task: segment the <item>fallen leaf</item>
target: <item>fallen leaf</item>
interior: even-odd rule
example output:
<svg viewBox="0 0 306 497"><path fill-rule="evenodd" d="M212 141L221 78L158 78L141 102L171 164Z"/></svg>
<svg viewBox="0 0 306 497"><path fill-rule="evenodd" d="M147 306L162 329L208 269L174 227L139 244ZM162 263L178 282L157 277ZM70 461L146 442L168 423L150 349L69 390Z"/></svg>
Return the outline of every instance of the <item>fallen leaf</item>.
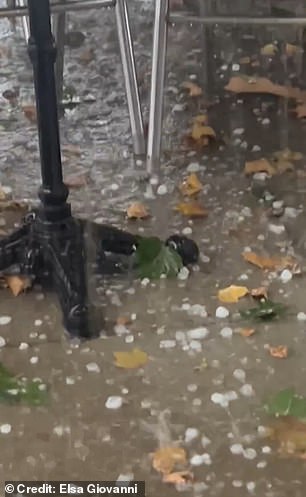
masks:
<svg viewBox="0 0 306 497"><path fill-rule="evenodd" d="M183 266L182 258L174 248L167 245L157 237L142 237L138 240L138 244L134 255L139 278L160 279L162 276L167 278L176 277Z"/></svg>
<svg viewBox="0 0 306 497"><path fill-rule="evenodd" d="M297 115L297 117L301 119L306 117L306 104L299 104L295 109L295 111Z"/></svg>
<svg viewBox="0 0 306 497"><path fill-rule="evenodd" d="M6 200L7 196L4 190L2 188L0 184L0 201Z"/></svg>
<svg viewBox="0 0 306 497"><path fill-rule="evenodd" d="M205 217L208 215L208 211L202 207L199 203L195 202L190 202L192 203L182 203L178 204L175 208L175 210L186 216L191 217Z"/></svg>
<svg viewBox="0 0 306 497"><path fill-rule="evenodd" d="M261 48L260 53L263 55L271 56L275 55L275 54L278 50L276 46L272 43L270 44L268 44Z"/></svg>
<svg viewBox="0 0 306 497"><path fill-rule="evenodd" d="M28 211L29 207L26 203L14 201L12 200L6 200L2 201L1 199L0 204L0 212L3 211Z"/></svg>
<svg viewBox="0 0 306 497"><path fill-rule="evenodd" d="M282 390L275 395L265 403L265 409L269 415L278 417L283 416L287 417L290 416L302 420L306 420L306 398L300 395L295 392L294 388L287 388Z"/></svg>
<svg viewBox="0 0 306 497"><path fill-rule="evenodd" d="M69 155L80 156L81 154L81 150L79 146L78 145L70 144L64 144L66 145L62 145L62 151L67 154Z"/></svg>
<svg viewBox="0 0 306 497"><path fill-rule="evenodd" d="M298 88L284 86L276 84L266 78L262 78L250 77L246 75L241 76L236 76L231 78L229 82L225 87L225 90L230 91L234 93L265 93L274 95L286 98L290 98L302 101L306 101L306 92L301 90Z"/></svg>
<svg viewBox="0 0 306 497"><path fill-rule="evenodd" d="M181 471L172 473L166 474L164 474L163 478L163 482L165 483L169 483L177 485L184 485L184 484L192 482L194 477L193 473L192 473L188 471Z"/></svg>
<svg viewBox="0 0 306 497"><path fill-rule="evenodd" d="M203 138L216 138L216 134L214 130L209 126L203 125L196 122L193 126L192 128L191 135L192 139L197 142L201 140Z"/></svg>
<svg viewBox="0 0 306 497"><path fill-rule="evenodd" d="M279 271L285 269L289 269L296 266L296 261L289 257L267 257L259 255L253 252L243 252L242 255L244 260L262 269L267 270L275 270Z"/></svg>
<svg viewBox="0 0 306 497"><path fill-rule="evenodd" d="M192 196L198 193L202 190L203 186L195 173L192 173L183 181L179 188L181 193L186 196Z"/></svg>
<svg viewBox="0 0 306 497"><path fill-rule="evenodd" d="M247 338L253 335L256 331L254 328L244 328L240 330L241 337L242 336L244 337Z"/></svg>
<svg viewBox="0 0 306 497"><path fill-rule="evenodd" d="M277 358L282 358L280 359L287 358L288 356L288 348L289 347L280 345L281 346L271 347L270 345L269 350L269 352L272 357Z"/></svg>
<svg viewBox="0 0 306 497"><path fill-rule="evenodd" d="M64 182L68 188L80 188L86 186L88 182L88 173L80 173L82 174L74 175L70 175L65 178Z"/></svg>
<svg viewBox="0 0 306 497"><path fill-rule="evenodd" d="M150 216L148 210L142 203L136 202L129 206L126 212L127 212L127 217L130 219L145 219L149 217Z"/></svg>
<svg viewBox="0 0 306 497"><path fill-rule="evenodd" d="M119 325L125 326L131 323L131 318L126 316L119 316L116 321L116 324Z"/></svg>
<svg viewBox="0 0 306 497"><path fill-rule="evenodd" d="M22 293L24 291L32 286L32 282L30 278L19 276L13 275L11 276L6 276L4 277L6 281L7 285L10 289L15 297Z"/></svg>
<svg viewBox="0 0 306 497"><path fill-rule="evenodd" d="M244 171L245 175L250 175L262 172L266 172L269 176L271 176L275 175L277 171L276 170L273 166L267 159L263 158L260 159L246 162L245 165Z"/></svg>
<svg viewBox="0 0 306 497"><path fill-rule="evenodd" d="M226 303L236 303L240 300L239 299L245 296L249 293L249 291L247 287L231 285L229 287L222 289L218 292L218 298L221 302Z"/></svg>
<svg viewBox="0 0 306 497"><path fill-rule="evenodd" d="M258 298L260 299L265 298L263 299L268 299L268 289L265 287L261 287L253 289L252 289L250 293L253 298L258 299Z"/></svg>
<svg viewBox="0 0 306 497"><path fill-rule="evenodd" d="M268 438L279 443L279 454L284 457L284 456L302 459L306 459L306 424L304 420L297 419L291 415L281 416L281 419L275 419L269 428ZM297 400L292 396L293 404Z"/></svg>
<svg viewBox="0 0 306 497"><path fill-rule="evenodd" d="M143 366L147 363L148 359L148 355L140 349L135 348L131 351L127 352L114 352L114 356L116 361L115 364L118 367L126 369L135 369Z"/></svg>
<svg viewBox="0 0 306 497"><path fill-rule="evenodd" d="M299 152L294 152L289 149L290 148L286 148L279 151L274 152L271 156L277 160L298 161L302 159L303 158L303 154Z"/></svg>
<svg viewBox="0 0 306 497"><path fill-rule="evenodd" d="M184 449L179 447L165 447L161 448L154 452L153 456L153 460L152 464L155 470L162 473L167 475L171 473L176 465L182 465L186 464L187 460L186 453Z"/></svg>
<svg viewBox="0 0 306 497"><path fill-rule="evenodd" d="M269 321L277 319L284 315L287 311L287 307L281 303L276 303L272 301L264 299L260 299L256 307L245 310L240 310L239 312L242 319L256 321Z"/></svg>
<svg viewBox="0 0 306 497"><path fill-rule="evenodd" d="M37 121L37 114L36 107L33 105L27 105L22 107L22 111L23 111L26 118L32 123L36 123Z"/></svg>
<svg viewBox="0 0 306 497"><path fill-rule="evenodd" d="M239 63L242 65L249 64L251 61L250 57L246 56L241 58L240 57Z"/></svg>
<svg viewBox="0 0 306 497"><path fill-rule="evenodd" d="M299 52L303 51L302 50L299 46L293 44L287 43L286 46L286 55L290 57L295 55Z"/></svg>
<svg viewBox="0 0 306 497"><path fill-rule="evenodd" d="M203 91L202 90L197 84L190 81L186 81L188 82L184 82L182 85L183 88L189 91L189 96L193 97L197 97L202 95Z"/></svg>

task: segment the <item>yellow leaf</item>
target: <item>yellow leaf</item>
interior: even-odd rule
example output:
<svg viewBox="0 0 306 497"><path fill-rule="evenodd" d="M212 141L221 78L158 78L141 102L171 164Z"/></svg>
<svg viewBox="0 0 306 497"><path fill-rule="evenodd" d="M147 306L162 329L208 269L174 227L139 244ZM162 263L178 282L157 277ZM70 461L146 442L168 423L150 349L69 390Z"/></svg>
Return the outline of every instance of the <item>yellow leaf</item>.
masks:
<svg viewBox="0 0 306 497"><path fill-rule="evenodd" d="M272 43L270 44L268 44L261 48L261 54L264 55L273 56L278 51L276 46Z"/></svg>
<svg viewBox="0 0 306 497"><path fill-rule="evenodd" d="M190 81L189 81L182 83L182 87L187 90L189 90L189 96L193 97L197 97L202 95L202 90L197 84Z"/></svg>
<svg viewBox="0 0 306 497"><path fill-rule="evenodd" d="M115 364L118 367L129 369L134 369L143 366L147 363L148 359L148 355L140 349L136 348L129 352L114 352L114 356L116 361Z"/></svg>
<svg viewBox="0 0 306 497"><path fill-rule="evenodd" d="M206 114L201 114L197 116L193 119L193 122L198 124L201 125L207 125L208 121L208 118Z"/></svg>
<svg viewBox="0 0 306 497"><path fill-rule="evenodd" d="M182 194L188 196L192 196L198 193L202 190L203 186L195 173L192 173L183 181L179 188Z"/></svg>
<svg viewBox="0 0 306 497"><path fill-rule="evenodd" d="M276 170L267 159L263 158L262 159L251 161L245 163L244 173L247 175L250 175L261 172L265 172L269 175L272 176L276 174Z"/></svg>
<svg viewBox="0 0 306 497"><path fill-rule="evenodd" d="M155 470L167 475L170 474L176 465L183 465L187 463L186 453L183 448L175 447L165 447L155 451L153 455L153 460L152 464Z"/></svg>
<svg viewBox="0 0 306 497"><path fill-rule="evenodd" d="M286 54L289 56L293 56L297 54L298 52L302 51L302 49L296 45L287 43L286 46Z"/></svg>
<svg viewBox="0 0 306 497"><path fill-rule="evenodd" d="M236 303L240 300L239 299L247 295L249 292L248 288L246 287L232 285L228 287L223 289L221 289L218 293L218 297L221 302L226 303Z"/></svg>
<svg viewBox="0 0 306 497"><path fill-rule="evenodd" d="M199 204L195 202L191 202L193 203L181 203L176 206L175 209L177 211L188 217L206 217L208 214L207 210L206 210Z"/></svg>
<svg viewBox="0 0 306 497"><path fill-rule="evenodd" d="M246 338L247 338L253 335L256 331L255 329L251 328L244 328L240 330L241 337L242 336Z"/></svg>
<svg viewBox="0 0 306 497"><path fill-rule="evenodd" d="M15 297L17 296L28 288L30 288L32 284L30 278L18 276L5 276L5 279L8 286L12 292Z"/></svg>
<svg viewBox="0 0 306 497"><path fill-rule="evenodd" d="M149 217L149 213L146 207L142 204L138 202L135 202L128 207L127 211L127 215L129 219L145 219Z"/></svg>
<svg viewBox="0 0 306 497"><path fill-rule="evenodd" d="M261 256L253 252L243 252L242 255L244 260L262 269L267 270L277 270L279 271L288 268L292 268L296 267L296 261L289 257L269 257Z"/></svg>
<svg viewBox="0 0 306 497"><path fill-rule="evenodd" d="M279 345L281 346L271 347L270 345L269 349L270 355L275 358L282 358L280 359L287 358L288 356L288 348L287 346Z"/></svg>
<svg viewBox="0 0 306 497"><path fill-rule="evenodd" d="M177 485L183 485L189 483L193 481L194 476L191 472L187 471L180 471L176 472L167 474L164 474L163 478L163 482L165 483L169 483Z"/></svg>
<svg viewBox="0 0 306 497"><path fill-rule="evenodd" d="M214 130L209 126L203 125L196 122L193 126L191 134L192 139L198 142L201 138L205 137L212 138L216 138L216 134Z"/></svg>

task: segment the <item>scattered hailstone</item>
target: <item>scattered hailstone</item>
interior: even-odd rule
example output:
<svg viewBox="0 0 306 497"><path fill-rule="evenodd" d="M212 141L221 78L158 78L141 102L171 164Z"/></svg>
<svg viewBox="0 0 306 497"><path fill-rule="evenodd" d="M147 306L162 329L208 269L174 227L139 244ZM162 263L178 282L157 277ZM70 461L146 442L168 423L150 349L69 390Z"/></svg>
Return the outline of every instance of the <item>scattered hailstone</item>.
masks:
<svg viewBox="0 0 306 497"><path fill-rule="evenodd" d="M216 310L216 314L215 312L216 318L218 318L223 319L228 317L229 315L230 314L228 309L222 306L219 306Z"/></svg>
<svg viewBox="0 0 306 497"><path fill-rule="evenodd" d="M299 312L297 315L298 322L299 321L306 321L306 313L302 312Z"/></svg>
<svg viewBox="0 0 306 497"><path fill-rule="evenodd" d="M210 454L206 453L205 452L202 456L203 460L203 463L207 465L210 465L212 463Z"/></svg>
<svg viewBox="0 0 306 497"><path fill-rule="evenodd" d="M19 346L19 350L25 350L29 348L29 344L25 342L21 342Z"/></svg>
<svg viewBox="0 0 306 497"><path fill-rule="evenodd" d="M252 481L248 482L247 481L246 487L249 492L253 492L254 491L256 487L256 483Z"/></svg>
<svg viewBox="0 0 306 497"><path fill-rule="evenodd" d="M12 317L8 316L0 316L0 325L5 325L9 324L12 320Z"/></svg>
<svg viewBox="0 0 306 497"><path fill-rule="evenodd" d="M121 407L123 402L123 401L122 397L118 396L109 396L105 404L105 407L108 409L117 409Z"/></svg>
<svg viewBox="0 0 306 497"><path fill-rule="evenodd" d="M176 345L176 341L174 340L164 340L160 341L160 348L163 349L174 348Z"/></svg>
<svg viewBox="0 0 306 497"><path fill-rule="evenodd" d="M284 270L283 270L280 276L281 281L284 283L286 283L290 281L293 277L293 275L291 271L287 269L286 269Z"/></svg>
<svg viewBox="0 0 306 497"><path fill-rule="evenodd" d="M189 308L188 306L187 313L190 315L197 315L201 317L206 318L208 314L205 306L198 304L196 304L192 305L188 304Z"/></svg>
<svg viewBox="0 0 306 497"><path fill-rule="evenodd" d="M37 326L41 326L43 323L43 321L39 319L38 319L34 321L34 325Z"/></svg>
<svg viewBox="0 0 306 497"><path fill-rule="evenodd" d="M225 327L220 331L220 335L224 338L231 338L233 334L233 330L229 327Z"/></svg>
<svg viewBox="0 0 306 497"><path fill-rule="evenodd" d="M201 444L203 448L206 448L210 443L211 445L211 441L208 437L207 438L204 434L201 439Z"/></svg>
<svg viewBox="0 0 306 497"><path fill-rule="evenodd" d="M178 279L183 281L188 279L189 275L190 272L188 268L184 266L179 272L177 276Z"/></svg>
<svg viewBox="0 0 306 497"><path fill-rule="evenodd" d="M75 384L75 379L71 377L66 377L66 378L65 380L67 385L71 385Z"/></svg>
<svg viewBox="0 0 306 497"><path fill-rule="evenodd" d="M243 482L240 480L233 480L232 483L233 487L237 488L241 488L243 486Z"/></svg>
<svg viewBox="0 0 306 497"><path fill-rule="evenodd" d="M128 473L126 474L120 474L117 479L116 482L118 485L119 486L121 484L128 484L134 480L134 474L132 473Z"/></svg>
<svg viewBox="0 0 306 497"><path fill-rule="evenodd" d="M202 350L202 346L201 342L200 342L196 340L192 340L189 345L189 349L197 352L201 352Z"/></svg>
<svg viewBox="0 0 306 497"><path fill-rule="evenodd" d="M262 447L262 453L266 454L270 454L271 452L271 447L267 446L263 446L265 447Z"/></svg>
<svg viewBox="0 0 306 497"><path fill-rule="evenodd" d="M193 466L199 466L203 464L204 462L204 460L203 455L195 454L197 455L192 456L192 458L190 460L190 464Z"/></svg>
<svg viewBox="0 0 306 497"><path fill-rule="evenodd" d="M256 458L257 454L256 450L252 448L246 448L248 449L244 449L243 454L246 459L252 460Z"/></svg>
<svg viewBox="0 0 306 497"><path fill-rule="evenodd" d="M159 186L157 190L157 194L159 195L163 195L167 194L168 190L166 185L163 184Z"/></svg>
<svg viewBox="0 0 306 497"><path fill-rule="evenodd" d="M199 431L197 428L193 428L189 427L191 428L187 428L185 432L185 443L189 443L190 442L199 436Z"/></svg>
<svg viewBox="0 0 306 497"><path fill-rule="evenodd" d="M188 331L187 334L188 338L192 340L197 340L206 338L209 334L209 330L207 328L203 327L199 327Z"/></svg>
<svg viewBox="0 0 306 497"><path fill-rule="evenodd" d="M0 426L0 433L3 434L8 434L10 433L12 428L10 424L6 423L1 425Z"/></svg>
<svg viewBox="0 0 306 497"><path fill-rule="evenodd" d="M88 372L93 372L100 373L100 368L97 363L93 362L86 364L86 368Z"/></svg>
<svg viewBox="0 0 306 497"><path fill-rule="evenodd" d="M231 444L230 449L231 453L235 455L239 455L243 454L244 450L242 445L237 443L232 445Z"/></svg>
<svg viewBox="0 0 306 497"><path fill-rule="evenodd" d="M6 345L6 341L1 335L0 337L0 348L5 346Z"/></svg>
<svg viewBox="0 0 306 497"><path fill-rule="evenodd" d="M237 128L233 130L233 135L237 135L238 136L243 134L245 130L243 129L245 128Z"/></svg>
<svg viewBox="0 0 306 497"><path fill-rule="evenodd" d="M229 404L229 400L225 397L227 396L222 394L215 392L217 393L212 394L211 398L212 402L224 408L227 408Z"/></svg>
<svg viewBox="0 0 306 497"><path fill-rule="evenodd" d="M238 396L236 392L234 391L229 391L225 393L224 396L227 401L231 401L239 399L238 398Z"/></svg>
<svg viewBox="0 0 306 497"><path fill-rule="evenodd" d="M32 364L37 364L39 360L40 359L36 356L33 356L31 357L29 362Z"/></svg>
<svg viewBox="0 0 306 497"><path fill-rule="evenodd" d="M233 377L239 381L243 382L244 383L246 378L246 374L244 370L240 369L235 369L233 373Z"/></svg>
<svg viewBox="0 0 306 497"><path fill-rule="evenodd" d="M187 172L192 173L198 172L200 169L200 164L195 162L191 163L187 166Z"/></svg>
<svg viewBox="0 0 306 497"><path fill-rule="evenodd" d="M253 385L248 384L244 384L240 389L240 393L245 396L248 397L250 397L254 395L254 390L252 386Z"/></svg>
<svg viewBox="0 0 306 497"><path fill-rule="evenodd" d="M192 233L192 228L190 227L186 227L182 230L182 234L186 236L191 235Z"/></svg>

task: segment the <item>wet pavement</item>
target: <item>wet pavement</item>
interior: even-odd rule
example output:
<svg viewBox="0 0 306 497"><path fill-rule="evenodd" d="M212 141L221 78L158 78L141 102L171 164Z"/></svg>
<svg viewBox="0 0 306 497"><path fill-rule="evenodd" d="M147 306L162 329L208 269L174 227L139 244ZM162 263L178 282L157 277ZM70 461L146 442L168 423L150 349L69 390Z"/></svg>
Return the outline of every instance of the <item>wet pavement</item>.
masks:
<svg viewBox="0 0 306 497"><path fill-rule="evenodd" d="M304 287L305 250L303 240L305 221L306 173L305 124L292 113L293 103L265 95L237 95L223 90L230 77L239 73L264 76L281 84L301 82L300 52L291 57L260 55L261 47L272 42L277 34L271 30L251 39L247 30L217 32L215 65L217 70L211 94L193 98L181 86L187 80L202 86L201 30L190 26L170 27L169 40L162 167L158 185L149 185L141 179L144 165L134 164L113 12L71 14L69 32L82 32L86 37L79 48L70 47L78 36L70 34L66 54L65 84L74 88L81 101L61 119L61 135L65 176L87 173L87 185L71 190L71 202L76 215L144 234L155 234L164 239L178 231L194 238L201 250L200 264L190 269L187 279L132 280L130 275L106 278L98 288L98 298L114 335L81 344L69 341L63 333L59 308L55 296L43 293L39 287L15 297L7 290L1 289L0 312L0 362L17 376L41 380L48 388L47 406L0 405L0 480L145 480L148 497L160 494L173 495L235 497L250 495L265 497L304 496L306 461L292 455L305 455L305 441L299 454L279 453L277 441L262 438L264 427L272 423L262 408L266 398L292 385L301 395L305 394L306 294ZM13 103L2 96L0 110L0 182L11 190L14 200L33 204L40 181L36 127L25 115L23 107L33 104L31 70L21 32L12 33L9 23L2 21L0 82L2 95L7 90L20 94ZM237 304L220 302L217 291L233 284L251 289L266 286L271 300L289 305L288 313L274 322L249 323L237 316L238 310L251 308L257 303L248 295ZM152 9L148 2L139 10L139 2L131 2L136 54L145 118L149 91ZM152 467L152 455L158 448L182 446L187 458L182 468L193 473L193 480L183 487L163 482L162 474ZM196 199L209 211L204 219L189 219L173 209L184 199L177 188L190 173L195 173L203 186ZM294 164L293 170L272 176L244 174L244 164L286 149L301 153L296 162L283 154L283 160ZM199 150L184 138L194 117L207 113L218 140ZM251 250L263 256L294 256L303 274L296 274L295 268L265 271L246 262L241 254ZM146 364L134 369L118 368L113 353L135 349L143 350L149 356ZM127 221L125 211L136 200L146 205L152 214L148 220ZM1 229L7 231L20 213L0 212ZM298 44L301 34L292 29L277 37L291 44ZM288 356L282 359L271 356L270 347L287 346ZM244 328L254 328L255 333L248 337L241 335Z"/></svg>

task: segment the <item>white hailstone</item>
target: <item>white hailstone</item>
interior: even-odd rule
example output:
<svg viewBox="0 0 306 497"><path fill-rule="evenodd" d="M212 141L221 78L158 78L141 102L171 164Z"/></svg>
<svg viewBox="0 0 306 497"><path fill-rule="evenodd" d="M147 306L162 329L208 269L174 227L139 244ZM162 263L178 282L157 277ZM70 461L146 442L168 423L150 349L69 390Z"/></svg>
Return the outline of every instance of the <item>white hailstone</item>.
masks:
<svg viewBox="0 0 306 497"><path fill-rule="evenodd" d="M12 317L8 316L0 316L0 325L5 325L9 324L12 320Z"/></svg>
<svg viewBox="0 0 306 497"><path fill-rule="evenodd" d="M260 437L267 437L270 431L271 430L267 427L260 425L259 427L258 425L257 432Z"/></svg>
<svg viewBox="0 0 306 497"><path fill-rule="evenodd" d="M236 63L237 64L232 64L232 70L233 72L237 72L240 71L240 65Z"/></svg>
<svg viewBox="0 0 306 497"><path fill-rule="evenodd" d="M270 454L271 452L271 447L267 446L263 446L265 447L262 447L262 453L266 454Z"/></svg>
<svg viewBox="0 0 306 497"><path fill-rule="evenodd" d="M117 336L122 336L130 333L130 331L125 325L121 324L118 324L114 326L114 331Z"/></svg>
<svg viewBox="0 0 306 497"><path fill-rule="evenodd" d="M148 278L143 278L141 281L141 285L145 287L150 284L150 279Z"/></svg>
<svg viewBox="0 0 306 497"><path fill-rule="evenodd" d="M187 309L187 313L190 315L197 315L201 317L206 318L208 314L205 306L198 304L190 305L189 303L189 308Z"/></svg>
<svg viewBox="0 0 306 497"><path fill-rule="evenodd" d="M24 342L21 342L19 346L19 350L25 350L29 348L29 344Z"/></svg>
<svg viewBox="0 0 306 497"><path fill-rule="evenodd" d="M243 129L245 128L237 128L233 130L233 135L237 135L238 136L243 134L245 130Z"/></svg>
<svg viewBox="0 0 306 497"><path fill-rule="evenodd" d="M259 462L258 462L256 467L259 469L262 469L266 467L267 466L267 462L265 461L261 461Z"/></svg>
<svg viewBox="0 0 306 497"><path fill-rule="evenodd" d="M243 482L239 480L233 480L232 483L233 487L237 488L241 488L243 486Z"/></svg>
<svg viewBox="0 0 306 497"><path fill-rule="evenodd" d="M243 396L250 397L254 395L254 390L251 384L245 384L240 388L240 392Z"/></svg>
<svg viewBox="0 0 306 497"><path fill-rule="evenodd" d="M254 492L254 491L256 487L256 483L252 481L248 482L247 481L246 487L249 492Z"/></svg>
<svg viewBox="0 0 306 497"><path fill-rule="evenodd" d="M202 453L203 463L207 465L211 465L212 462L210 454L206 453L204 453L203 455Z"/></svg>
<svg viewBox="0 0 306 497"><path fill-rule="evenodd" d="M43 321L39 319L38 319L34 321L34 325L37 326L41 326L43 323Z"/></svg>
<svg viewBox="0 0 306 497"><path fill-rule="evenodd" d="M233 330L229 327L225 327L221 329L220 334L223 338L231 338L233 334Z"/></svg>
<svg viewBox="0 0 306 497"><path fill-rule="evenodd" d="M211 401L216 404L220 404L221 403L223 399L223 395L217 392L216 392L211 395Z"/></svg>
<svg viewBox="0 0 306 497"><path fill-rule="evenodd" d="M100 373L100 368L97 363L93 362L91 362L86 365L86 368L88 372L93 372Z"/></svg>
<svg viewBox="0 0 306 497"><path fill-rule="evenodd" d="M208 336L209 332L210 331L206 328L204 327L200 327L188 331L187 334L188 338L197 340L206 338Z"/></svg>
<svg viewBox="0 0 306 497"><path fill-rule="evenodd" d="M280 276L281 281L284 283L290 282L293 277L293 275L291 271L287 269L286 269L284 270L283 270Z"/></svg>
<svg viewBox="0 0 306 497"><path fill-rule="evenodd" d="M190 272L188 268L184 266L185 267L182 267L177 276L178 279L182 281L187 280L189 276Z"/></svg>
<svg viewBox="0 0 306 497"><path fill-rule="evenodd" d="M197 391L198 387L196 384L189 384L187 387L187 391L191 392L193 393Z"/></svg>
<svg viewBox="0 0 306 497"><path fill-rule="evenodd" d="M269 118L266 118L262 119L262 124L265 125L269 125L271 121L270 120Z"/></svg>
<svg viewBox="0 0 306 497"><path fill-rule="evenodd" d="M66 377L65 381L67 385L71 385L75 384L75 379L71 377Z"/></svg>
<svg viewBox="0 0 306 497"><path fill-rule="evenodd" d="M306 321L306 313L302 312L299 312L297 315L298 322L299 321Z"/></svg>
<svg viewBox="0 0 306 497"><path fill-rule="evenodd" d="M191 235L192 233L192 228L190 227L186 227L182 230L182 234L186 236Z"/></svg>
<svg viewBox="0 0 306 497"><path fill-rule="evenodd" d="M230 450L232 454L237 455L243 454L244 450L242 445L237 443L230 446Z"/></svg>
<svg viewBox="0 0 306 497"><path fill-rule="evenodd" d="M240 275L238 279L241 281L245 281L249 279L249 276L246 274L244 273Z"/></svg>
<svg viewBox="0 0 306 497"><path fill-rule="evenodd" d="M134 336L132 335L127 335L125 338L125 342L128 343L133 343L134 341Z"/></svg>
<svg viewBox="0 0 306 497"><path fill-rule="evenodd" d="M229 315L230 314L228 309L222 306L219 306L216 310L216 314L215 312L216 318L218 318L223 319L228 317Z"/></svg>
<svg viewBox="0 0 306 497"><path fill-rule="evenodd" d="M114 183L110 185L110 189L113 191L117 191L119 189L119 185L115 183Z"/></svg>
<svg viewBox="0 0 306 497"><path fill-rule="evenodd" d="M280 225L271 223L269 225L269 231L274 234L276 235L280 235L284 233L286 230L285 226L281 224Z"/></svg>
<svg viewBox="0 0 306 497"><path fill-rule="evenodd" d="M0 348L5 346L6 345L6 341L1 335L0 337Z"/></svg>
<svg viewBox="0 0 306 497"><path fill-rule="evenodd" d="M206 448L210 443L211 445L211 440L206 436L204 434L201 438L201 444L203 448Z"/></svg>
<svg viewBox="0 0 306 497"><path fill-rule="evenodd" d="M134 475L133 473L129 473L125 474L121 473L123 474L119 474L118 479L117 477L116 483L120 485L117 486L124 484L128 484L134 480Z"/></svg>
<svg viewBox="0 0 306 497"><path fill-rule="evenodd" d="M240 369L235 369L233 373L233 377L239 381L243 382L244 383L246 378L246 374L244 370Z"/></svg>
<svg viewBox="0 0 306 497"><path fill-rule="evenodd" d="M170 340L164 340L160 341L160 348L163 349L174 348L176 345L176 341L174 340Z"/></svg>
<svg viewBox="0 0 306 497"><path fill-rule="evenodd" d="M193 440L199 436L199 429L190 427L186 429L185 434L185 439L184 437L185 443L189 443Z"/></svg>
<svg viewBox="0 0 306 497"><path fill-rule="evenodd" d="M200 342L196 340L192 340L189 345L189 349L190 349L197 352L201 352L202 350L202 346L201 342Z"/></svg>
<svg viewBox="0 0 306 497"><path fill-rule="evenodd" d="M157 194L159 195L163 195L167 194L168 190L166 185L163 184L159 186L157 190Z"/></svg>
<svg viewBox="0 0 306 497"><path fill-rule="evenodd" d="M61 435L62 437L65 432L65 427L61 425L60 425L53 427L53 433L60 437Z"/></svg>
<svg viewBox="0 0 306 497"><path fill-rule="evenodd" d="M244 449L243 454L246 459L252 460L256 458L257 454L256 450L252 448L246 448L248 449Z"/></svg>
<svg viewBox="0 0 306 497"><path fill-rule="evenodd" d="M29 362L32 364L37 364L39 360L40 359L36 356L33 356L31 357Z"/></svg>
<svg viewBox="0 0 306 497"><path fill-rule="evenodd" d="M1 425L0 426L0 433L3 434L8 434L10 433L12 428L10 424L6 423Z"/></svg>
<svg viewBox="0 0 306 497"><path fill-rule="evenodd" d="M203 455L195 454L197 455L192 456L192 458L190 460L190 464L193 466L199 466L203 464L204 462Z"/></svg>
<svg viewBox="0 0 306 497"><path fill-rule="evenodd" d="M187 166L187 172L194 173L199 171L200 169L200 164L195 162L191 163Z"/></svg>
<svg viewBox="0 0 306 497"><path fill-rule="evenodd" d="M229 391L224 394L225 399L229 401L237 400L238 398L238 396L236 392L234 391Z"/></svg>
<svg viewBox="0 0 306 497"><path fill-rule="evenodd" d="M109 396L105 404L105 407L108 409L119 409L122 405L123 401L122 397L118 396Z"/></svg>

